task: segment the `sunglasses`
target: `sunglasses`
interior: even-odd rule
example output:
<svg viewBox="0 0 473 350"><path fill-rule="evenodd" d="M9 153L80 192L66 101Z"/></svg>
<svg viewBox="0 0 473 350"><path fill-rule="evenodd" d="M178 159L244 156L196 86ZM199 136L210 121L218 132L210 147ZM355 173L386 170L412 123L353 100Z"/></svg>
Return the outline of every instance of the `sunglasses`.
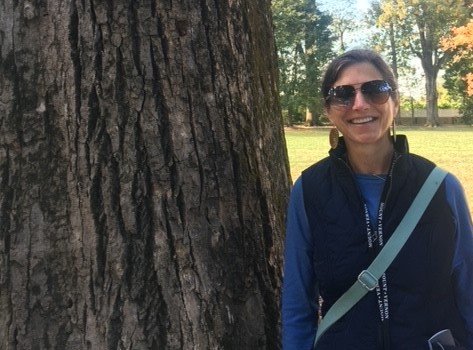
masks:
<svg viewBox="0 0 473 350"><path fill-rule="evenodd" d="M356 91L360 90L366 100L370 103L376 104L378 105L386 103L392 91L390 84L383 80L374 80L363 83L359 88L349 85L344 85L332 87L328 92L326 99L329 106L347 109L352 107L354 103L356 95Z"/></svg>

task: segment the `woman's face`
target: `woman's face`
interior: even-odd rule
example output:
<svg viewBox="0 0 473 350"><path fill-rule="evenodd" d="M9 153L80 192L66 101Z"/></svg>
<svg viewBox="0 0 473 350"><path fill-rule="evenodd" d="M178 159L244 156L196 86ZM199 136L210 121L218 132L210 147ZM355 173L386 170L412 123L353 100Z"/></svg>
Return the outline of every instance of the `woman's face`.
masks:
<svg viewBox="0 0 473 350"><path fill-rule="evenodd" d="M376 144L389 136L389 129L398 110L398 105L390 96L385 103L379 104L374 103L361 92L360 87L364 83L376 80L384 80L381 74L371 63L358 63L350 66L344 69L332 87L344 85L352 85L356 90L353 104L345 107L330 105L326 111L329 118L332 122L344 136L347 144Z"/></svg>

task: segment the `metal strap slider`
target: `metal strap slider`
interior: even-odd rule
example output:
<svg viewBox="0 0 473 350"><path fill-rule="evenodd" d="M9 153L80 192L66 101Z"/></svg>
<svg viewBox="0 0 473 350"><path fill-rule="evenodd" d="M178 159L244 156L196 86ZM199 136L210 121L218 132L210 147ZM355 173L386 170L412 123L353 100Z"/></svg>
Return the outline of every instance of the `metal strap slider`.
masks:
<svg viewBox="0 0 473 350"><path fill-rule="evenodd" d="M378 285L378 280L371 272L367 270L363 270L358 276L358 280L363 287L370 291L374 290Z"/></svg>

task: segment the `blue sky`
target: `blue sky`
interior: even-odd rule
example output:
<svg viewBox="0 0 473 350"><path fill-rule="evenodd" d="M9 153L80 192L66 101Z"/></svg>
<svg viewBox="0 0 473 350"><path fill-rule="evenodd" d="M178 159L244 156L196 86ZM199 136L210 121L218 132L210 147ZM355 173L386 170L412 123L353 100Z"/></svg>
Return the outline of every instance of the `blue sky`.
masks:
<svg viewBox="0 0 473 350"><path fill-rule="evenodd" d="M357 5L358 9L363 10L361 11L366 11L368 9L369 5L369 0L357 0Z"/></svg>
<svg viewBox="0 0 473 350"><path fill-rule="evenodd" d="M345 8L345 9L351 5L352 6L361 11L365 11L369 8L370 0L316 0L316 2L322 9L326 9L333 10L340 8Z"/></svg>
<svg viewBox="0 0 473 350"><path fill-rule="evenodd" d="M354 23L356 29L350 32L346 32L344 38L344 43L347 48L363 47L365 45L365 41L369 36L369 31L364 24L365 13L370 6L371 0L315 0L317 5L321 11L328 13L339 19L346 19L350 23Z"/></svg>

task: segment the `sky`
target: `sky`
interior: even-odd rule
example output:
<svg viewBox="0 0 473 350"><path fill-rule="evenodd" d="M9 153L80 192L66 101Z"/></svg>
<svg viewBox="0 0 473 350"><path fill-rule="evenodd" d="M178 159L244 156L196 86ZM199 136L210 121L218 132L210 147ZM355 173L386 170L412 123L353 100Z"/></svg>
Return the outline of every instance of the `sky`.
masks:
<svg viewBox="0 0 473 350"><path fill-rule="evenodd" d="M372 0L315 0L320 9L329 13L336 13L337 15L344 14L350 17L361 16L357 18L363 18L363 13L367 11ZM423 71L417 59L414 59L412 64L416 67L416 72L414 80L418 81L418 85L413 88L408 86L413 84L411 80L410 84L406 79L399 78L399 84L406 92L408 91L417 99L418 99L425 94L424 81L422 74ZM360 26L355 33L347 33L345 36L345 43L348 49L360 47L364 47L364 43L363 38L368 37L368 34L365 29ZM413 81L413 76L409 78Z"/></svg>
<svg viewBox="0 0 473 350"><path fill-rule="evenodd" d="M369 7L369 0L357 0L357 8L362 11L365 12Z"/></svg>
<svg viewBox="0 0 473 350"><path fill-rule="evenodd" d="M322 9L336 9L340 7L341 6L346 7L347 2L351 2L356 6L357 10L364 11L368 9L370 2L370 0L347 0L343 1L337 0L316 0L316 3L321 6Z"/></svg>
<svg viewBox="0 0 473 350"><path fill-rule="evenodd" d="M367 38L369 37L369 33L367 29L363 24L366 15L365 14L369 8L372 0L315 0L317 5L321 11L331 14L339 18L344 18L358 24L355 31L351 32L346 32L344 38L344 43L347 48L364 47Z"/></svg>

